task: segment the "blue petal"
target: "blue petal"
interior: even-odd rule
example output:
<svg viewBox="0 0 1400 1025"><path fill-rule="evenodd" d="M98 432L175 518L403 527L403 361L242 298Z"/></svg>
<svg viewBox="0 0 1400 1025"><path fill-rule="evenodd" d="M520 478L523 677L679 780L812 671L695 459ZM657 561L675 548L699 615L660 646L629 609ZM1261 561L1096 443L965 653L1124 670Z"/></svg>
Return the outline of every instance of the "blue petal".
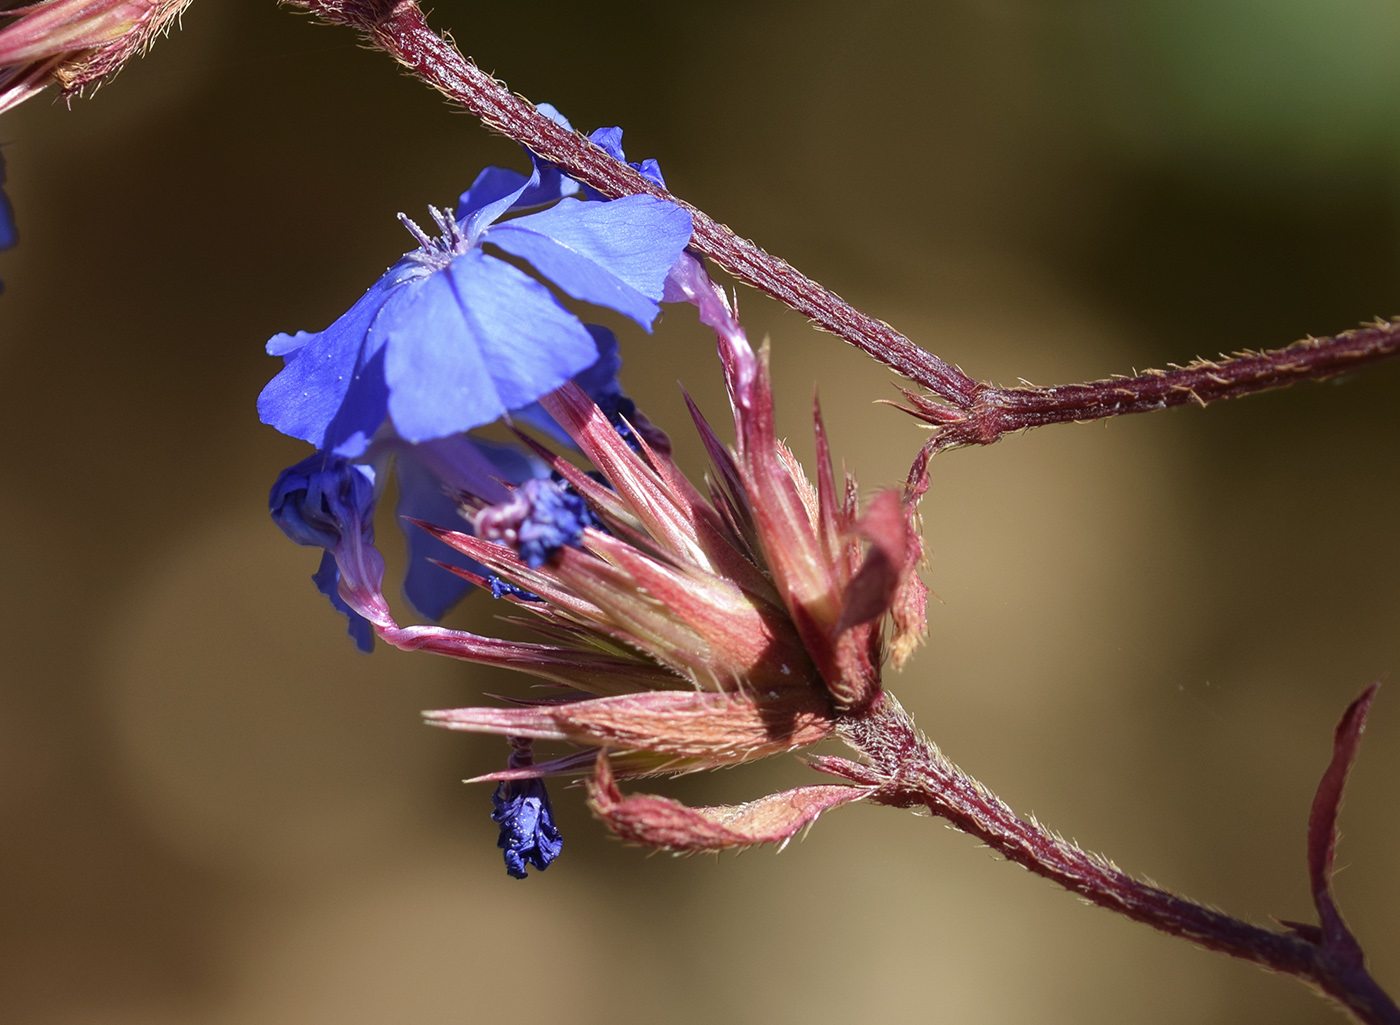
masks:
<svg viewBox="0 0 1400 1025"><path fill-rule="evenodd" d="M451 434L494 421L507 411L529 403L597 360L593 340L578 320L555 301L548 289L516 268L473 249L455 259L446 272L427 277L412 297L386 310L377 328L387 331L385 373L389 391L388 408L399 435L414 443Z"/></svg>
<svg viewBox="0 0 1400 1025"><path fill-rule="evenodd" d="M382 365L373 360L375 345L366 343L370 329L384 304L398 291L408 287L398 265L378 281L344 314L322 332L275 335L266 345L270 354L283 356L287 365L263 390L258 399L259 419L284 433L322 447L336 448L349 434L359 429L371 435L385 416L384 393L374 377L382 373ZM341 438L329 438L331 424L340 420Z"/></svg>
<svg viewBox="0 0 1400 1025"><path fill-rule="evenodd" d="M601 204L565 198L552 208L491 226L481 238L529 261L535 269L573 297L617 310L648 329L657 315L665 279L692 235L690 214L677 205L642 194Z"/></svg>
<svg viewBox="0 0 1400 1025"><path fill-rule="evenodd" d="M515 171L497 167L487 167L477 177L470 188L460 196L455 213L457 221L463 223L466 236L473 238L516 204L517 200L539 182L538 168L529 178Z"/></svg>
<svg viewBox="0 0 1400 1025"><path fill-rule="evenodd" d="M572 131L572 126L568 118L559 111L553 104L547 102L543 102L536 105L536 110L563 127Z"/></svg>
<svg viewBox="0 0 1400 1025"><path fill-rule="evenodd" d="M351 531L371 530L375 500L374 485L375 475L372 467L356 465L322 452L317 452L281 472L270 492L269 507L274 520L287 536L298 544L333 549Z"/></svg>
<svg viewBox="0 0 1400 1025"><path fill-rule="evenodd" d="M375 502L373 469L318 452L281 472L271 491L268 504L275 523L297 544L326 548L319 568L312 581L337 611L347 616L349 633L363 652L373 650L373 626L349 607L339 594L340 573L334 552L348 533L357 532L366 542L372 542L372 521Z"/></svg>
<svg viewBox="0 0 1400 1025"><path fill-rule="evenodd" d="M667 188L658 163L654 158L649 158L637 163L632 164L643 176L650 179L663 188Z"/></svg>
<svg viewBox="0 0 1400 1025"><path fill-rule="evenodd" d="M588 138L618 161L628 164L661 187L666 189L666 184L655 159L649 159L639 162L628 162L621 144L623 133L620 127L597 128ZM584 187L586 198L598 200L607 198L590 188Z"/></svg>
<svg viewBox="0 0 1400 1025"><path fill-rule="evenodd" d="M605 398L621 394L621 386L617 379L622 366L619 344L615 335L611 330L601 325L584 324L595 342L598 358L592 365L575 376L574 381L596 402L600 402Z"/></svg>
<svg viewBox="0 0 1400 1025"><path fill-rule="evenodd" d="M328 426L323 444L337 455L352 458L362 455L387 416L388 404L388 389L384 374L385 352L382 345L356 368L340 408ZM368 345L361 355L372 350Z"/></svg>
<svg viewBox="0 0 1400 1025"><path fill-rule="evenodd" d="M593 364L572 378L600 407L614 401L623 394L617 378L622 365L617 339L612 331L600 325L585 324L597 347L598 358ZM511 417L538 429L560 444L575 447L573 441L553 417L536 402L511 412Z"/></svg>
<svg viewBox="0 0 1400 1025"><path fill-rule="evenodd" d="M406 597L421 614L438 620L472 585L434 562L463 567L486 577L486 569L403 518L407 517L470 533L471 527L460 515L458 503L451 493L466 492L489 502L505 501L510 495L502 481L516 484L548 474L548 466L514 448L457 435L399 449L396 461L399 492L398 514L408 544L409 564L404 586Z"/></svg>
<svg viewBox="0 0 1400 1025"><path fill-rule="evenodd" d="M468 530L469 526L461 517L457 501L446 494L440 481L417 460L400 458L397 463L399 498L396 510L408 545L408 567L404 583L404 594L419 614L434 620L440 619L473 585L434 562L462 567L484 576L485 569L406 519L418 519L447 529Z"/></svg>
<svg viewBox="0 0 1400 1025"><path fill-rule="evenodd" d="M536 161L537 180L510 169L488 166L478 176L469 189L461 194L455 212L456 220L464 223L476 212L494 204L499 204L482 224L482 217L471 222L471 227L479 232L508 209L519 209L548 204L579 191L577 183L563 176L554 165ZM500 204L507 197L509 202Z"/></svg>

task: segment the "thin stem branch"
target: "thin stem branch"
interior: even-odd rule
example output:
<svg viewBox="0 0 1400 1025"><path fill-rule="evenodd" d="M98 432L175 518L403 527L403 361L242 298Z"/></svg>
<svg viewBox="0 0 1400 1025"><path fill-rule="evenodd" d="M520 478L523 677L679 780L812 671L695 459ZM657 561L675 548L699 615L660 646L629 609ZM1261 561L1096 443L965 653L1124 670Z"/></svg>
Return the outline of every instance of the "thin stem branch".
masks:
<svg viewBox="0 0 1400 1025"><path fill-rule="evenodd" d="M816 282L610 155L581 135L564 128L464 57L451 40L432 31L415 0L286 0L330 22L352 26L416 76L502 134L562 168L572 177L611 199L645 192L686 208L693 218L692 248L710 258L732 276L768 294L959 408L971 404L978 384L959 369L935 357L885 323L867 315Z"/></svg>
<svg viewBox="0 0 1400 1025"><path fill-rule="evenodd" d="M940 427L932 449L994 442L1007 433L1052 423L1086 421L1259 392L1307 379L1319 380L1393 355L1400 349L1400 323L1386 323L1332 337L1308 340L1278 351L1255 353L1135 376L1068 386L1005 388L979 381L923 349L889 325L854 308L841 297L603 151L580 134L564 128L463 56L451 39L432 31L416 0L282 0L330 22L356 28L368 42L486 124L611 199L644 192L676 203L691 212L694 232L691 245L737 279L768 294L931 393L936 399L910 394L912 413Z"/></svg>
<svg viewBox="0 0 1400 1025"><path fill-rule="evenodd" d="M917 485L929 454L956 445L989 444L1010 432L1053 423L1091 420L1227 398L1327 377L1395 355L1400 349L1400 321L1380 323L1332 337L1306 340L1288 347L1115 379L1064 386L1004 388L977 381L695 208L545 115L464 57L451 40L431 30L416 0L282 0L330 22L352 27L417 77L501 133L611 199L645 192L688 209L695 227L691 245L737 279L763 291L927 390L934 398L909 392L910 412L937 426L936 435L921 455L910 481ZM1010 860L1102 906L1167 933L1304 980L1338 1001L1359 1021L1372 1025L1400 1025L1400 1011L1369 975L1359 957L1328 944L1321 929L1302 925L1284 933L1255 926L1130 877L1105 858L1081 850L1032 820L1028 822L947 759L918 730L896 702L888 696L867 714L843 724L845 738L869 759L868 767L830 758L817 758L831 771L879 788L875 800L898 806L921 806L982 840Z"/></svg>
<svg viewBox="0 0 1400 1025"><path fill-rule="evenodd" d="M845 720L841 736L869 760L868 766L830 758L812 759L816 766L879 789L871 800L900 807L920 806L979 839L1011 861L1107 909L1212 950L1219 951L1298 978L1330 996L1366 1025L1399 1025L1400 1010L1371 977L1358 957L1320 941L1320 930L1304 925L1287 932L1258 927L1131 877L1103 856L1083 851L1032 819L1026 822L984 786L948 760L919 730L896 700L888 695L865 717Z"/></svg>
<svg viewBox="0 0 1400 1025"><path fill-rule="evenodd" d="M1008 433L1053 423L1088 421L1194 403L1200 405L1290 385L1303 380L1319 381L1400 353L1400 320L1373 324L1327 338L1308 338L1278 350L1241 353L1217 360L1197 360L1185 366L1080 384L1044 387L1012 387L980 386L973 404L964 410L906 391L910 413L938 427L933 442L935 449L990 444Z"/></svg>

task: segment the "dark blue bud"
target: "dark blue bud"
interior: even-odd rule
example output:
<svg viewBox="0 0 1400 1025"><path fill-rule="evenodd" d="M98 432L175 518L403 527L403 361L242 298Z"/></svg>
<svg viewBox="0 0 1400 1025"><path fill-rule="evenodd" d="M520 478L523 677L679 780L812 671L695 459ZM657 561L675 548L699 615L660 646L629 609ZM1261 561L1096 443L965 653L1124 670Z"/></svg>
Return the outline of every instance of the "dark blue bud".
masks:
<svg viewBox="0 0 1400 1025"><path fill-rule="evenodd" d="M271 491L269 503L273 519L288 537L299 544L333 550L349 531L372 530L374 502L373 470L369 467L357 466L338 456L318 452L281 473Z"/></svg>
<svg viewBox="0 0 1400 1025"><path fill-rule="evenodd" d="M540 870L546 869L561 853L563 842L553 818L552 808L544 782L540 779L502 781L494 793L492 818L500 827L498 845L503 851L507 873L516 878L526 878L528 865Z"/></svg>
<svg viewBox="0 0 1400 1025"><path fill-rule="evenodd" d="M338 456L320 452L281 472L268 498L272 517L287 536L300 545L320 547L326 550L319 568L311 580L328 599L334 608L348 618L348 632L362 652L371 652L374 640L373 626L345 602L339 592L341 573L336 555L347 538L372 546L375 499L372 468L355 465Z"/></svg>

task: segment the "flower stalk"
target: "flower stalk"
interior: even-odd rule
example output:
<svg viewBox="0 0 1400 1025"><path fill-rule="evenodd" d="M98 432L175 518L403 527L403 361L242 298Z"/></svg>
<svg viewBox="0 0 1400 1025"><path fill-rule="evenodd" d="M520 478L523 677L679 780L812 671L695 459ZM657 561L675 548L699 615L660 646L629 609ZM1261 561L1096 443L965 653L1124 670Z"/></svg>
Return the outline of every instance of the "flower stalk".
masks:
<svg viewBox="0 0 1400 1025"><path fill-rule="evenodd" d="M1054 423L1090 421L1191 403L1202 404L1327 378L1395 356L1400 350L1400 321L1382 321L1334 336L1307 339L1281 349L1245 353L1101 381L1046 387L1004 387L978 380L928 352L889 325L857 309L836 294L691 205L573 131L564 128L465 57L450 39L436 33L415 0L282 0L330 23L350 26L424 82L480 119L487 127L518 142L609 199L645 193L674 202L689 212L693 223L692 247L737 279L769 295L871 356L930 394L908 393L911 412L936 428L927 451L993 443L1007 434Z"/></svg>
<svg viewBox="0 0 1400 1025"><path fill-rule="evenodd" d="M1335 822L1346 774L1354 760L1367 713L1379 685L1372 685L1348 708L1337 729L1333 758L1317 791L1308 829L1309 875L1322 927L1284 921L1285 931L1262 928L1134 878L1103 856L1082 850L1032 818L1024 820L980 782L951 762L917 727L891 694L863 716L843 718L838 735L863 756L863 764L825 755L808 759L814 767L871 789L867 801L899 807L923 808L983 842L1004 857L1104 908L1205 947L1302 980L1342 1005L1356 1020L1371 1025L1400 1025L1400 1010L1368 972L1359 945L1342 920L1329 890L1336 839Z"/></svg>

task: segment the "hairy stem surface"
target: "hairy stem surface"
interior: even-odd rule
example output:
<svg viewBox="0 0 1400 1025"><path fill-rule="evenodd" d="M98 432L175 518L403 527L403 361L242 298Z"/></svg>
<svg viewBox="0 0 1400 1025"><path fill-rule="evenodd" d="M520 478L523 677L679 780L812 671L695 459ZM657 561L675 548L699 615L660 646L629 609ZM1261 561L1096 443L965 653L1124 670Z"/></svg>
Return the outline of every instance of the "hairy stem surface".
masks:
<svg viewBox="0 0 1400 1025"><path fill-rule="evenodd" d="M581 135L564 128L465 58L452 42L432 31L416 2L406 0L288 0L326 20L355 27L377 48L386 52L415 75L497 131L564 169L570 176L612 199L644 192L680 205L691 213L693 224L692 248L710 258L732 276L772 296L948 402L964 407L971 403L978 384L959 369L935 357L886 324L856 309L842 298L623 163L616 160Z"/></svg>
<svg viewBox="0 0 1400 1025"><path fill-rule="evenodd" d="M871 800L899 807L923 807L963 831L974 835L1009 860L1103 907L1199 945L1299 978L1337 1001L1359 1021L1372 1025L1400 1025L1400 1010L1372 978L1355 952L1325 944L1309 925L1285 932L1258 927L1131 877L1103 856L1082 850L1033 820L1025 821L984 786L952 763L922 734L896 700L887 695L866 717L846 720L841 736L869 759L868 767L846 762L848 779L881 788ZM825 759L818 763L828 771L842 772Z"/></svg>
<svg viewBox="0 0 1400 1025"><path fill-rule="evenodd" d="M1047 424L1098 419L1244 395L1285 386L1300 380L1318 380L1395 355L1400 349L1400 322L1384 323L1330 337L1310 339L1288 347L1109 380L1061 386L1004 388L979 381L923 349L884 322L857 310L841 297L604 152L578 133L565 129L465 58L451 40L433 31L415 0L284 0L330 22L352 26L415 75L488 125L610 198L646 193L677 203L692 214L694 229L692 245L735 278L773 297L930 392L936 400L911 394L912 412L939 427L933 449L994 442L1005 434Z"/></svg>

